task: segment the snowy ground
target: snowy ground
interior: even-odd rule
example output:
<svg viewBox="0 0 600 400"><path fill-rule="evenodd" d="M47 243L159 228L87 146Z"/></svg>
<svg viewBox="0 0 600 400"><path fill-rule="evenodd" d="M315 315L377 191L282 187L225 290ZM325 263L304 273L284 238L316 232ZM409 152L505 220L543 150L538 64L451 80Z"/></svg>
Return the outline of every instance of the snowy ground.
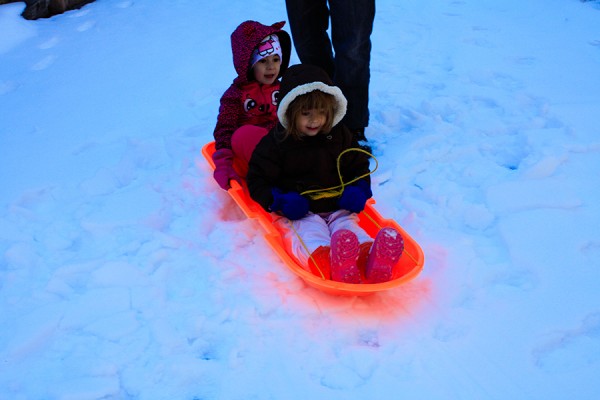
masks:
<svg viewBox="0 0 600 400"><path fill-rule="evenodd" d="M427 258L423 273L403 287L364 298L335 298L305 286L273 255L255 223L247 220L214 181L199 152L212 135L220 96L234 77L229 45L229 33L246 18L268 23L286 19L283 2L257 1L200 2L187 0L160 2L102 0L47 20L26 21L19 17L23 2L0 7L0 399L395 399L600 399L600 74L600 2L572 0L378 1L372 60L371 124L367 132L380 166L373 179L377 206L384 216L396 219L421 245Z"/></svg>

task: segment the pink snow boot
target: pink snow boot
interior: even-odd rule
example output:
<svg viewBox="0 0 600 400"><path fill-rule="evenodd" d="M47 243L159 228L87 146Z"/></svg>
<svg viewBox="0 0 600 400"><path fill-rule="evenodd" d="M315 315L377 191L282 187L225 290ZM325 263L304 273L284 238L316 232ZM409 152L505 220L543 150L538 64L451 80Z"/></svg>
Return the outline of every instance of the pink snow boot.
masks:
<svg viewBox="0 0 600 400"><path fill-rule="evenodd" d="M354 233L346 229L342 229L333 233L331 240L331 279L334 281L349 283L361 283L361 279L360 272L357 266L357 261L359 254L359 245L357 237Z"/></svg>
<svg viewBox="0 0 600 400"><path fill-rule="evenodd" d="M372 247L367 261L365 275L369 283L379 283L391 280L393 268L399 259L404 249L404 242L402 237L396 229L389 227L384 227L378 233Z"/></svg>

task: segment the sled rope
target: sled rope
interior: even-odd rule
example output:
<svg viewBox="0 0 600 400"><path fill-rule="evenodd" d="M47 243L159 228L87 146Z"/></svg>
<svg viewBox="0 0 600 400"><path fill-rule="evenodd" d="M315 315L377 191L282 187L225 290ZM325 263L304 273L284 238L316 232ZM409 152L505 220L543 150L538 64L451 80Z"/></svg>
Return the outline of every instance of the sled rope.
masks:
<svg viewBox="0 0 600 400"><path fill-rule="evenodd" d="M340 197L344 191L345 187L374 173L378 167L378 161L372 154L360 148L348 148L340 153L337 159L337 170L339 179L341 184L330 188L309 190L299 193L302 195L306 195L313 200L317 200L325 198L329 198ZM342 177L340 164L341 162L341 157L345 154L352 151L358 151L366 154L375 161L375 168L367 173L353 179L348 182L344 182Z"/></svg>

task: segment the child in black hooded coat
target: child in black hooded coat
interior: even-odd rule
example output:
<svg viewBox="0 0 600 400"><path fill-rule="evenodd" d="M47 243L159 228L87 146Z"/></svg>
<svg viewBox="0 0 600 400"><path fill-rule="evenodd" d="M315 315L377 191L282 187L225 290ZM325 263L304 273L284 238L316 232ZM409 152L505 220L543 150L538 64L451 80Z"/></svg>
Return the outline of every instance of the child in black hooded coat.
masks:
<svg viewBox="0 0 600 400"><path fill-rule="evenodd" d="M369 174L369 155L360 150L356 138L340 121L345 116L347 102L340 89L334 85L322 69L309 65L296 65L288 69L282 79L279 104L277 113L279 122L256 146L250 160L247 181L251 197L267 211L277 213L276 223L283 227L290 253L315 274L338 281L353 283L367 282L372 283L390 280L392 269L403 251L403 238L394 228L382 228L374 241L358 224L358 213L363 210L368 199L372 196ZM321 195L329 189L342 187L335 195Z"/></svg>

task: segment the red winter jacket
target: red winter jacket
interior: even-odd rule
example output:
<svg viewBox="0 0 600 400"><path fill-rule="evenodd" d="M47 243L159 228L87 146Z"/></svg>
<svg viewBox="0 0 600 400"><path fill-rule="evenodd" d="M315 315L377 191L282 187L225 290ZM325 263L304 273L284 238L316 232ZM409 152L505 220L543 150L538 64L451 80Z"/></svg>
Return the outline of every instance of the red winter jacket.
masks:
<svg viewBox="0 0 600 400"><path fill-rule="evenodd" d="M224 148L231 149L231 137L235 130L244 125L254 125L263 127L269 130L277 124L277 97L279 89L279 80L271 85L262 85L255 81L249 65L254 48L267 36L271 34L277 34L282 50L282 57L279 78L283 74L289 63L291 48L291 41L287 32L280 30L286 22L279 22L269 26L263 25L255 21L245 21L231 34L231 41L234 67L238 75L230 86L221 97L217 123L213 135L215 139L217 150Z"/></svg>

